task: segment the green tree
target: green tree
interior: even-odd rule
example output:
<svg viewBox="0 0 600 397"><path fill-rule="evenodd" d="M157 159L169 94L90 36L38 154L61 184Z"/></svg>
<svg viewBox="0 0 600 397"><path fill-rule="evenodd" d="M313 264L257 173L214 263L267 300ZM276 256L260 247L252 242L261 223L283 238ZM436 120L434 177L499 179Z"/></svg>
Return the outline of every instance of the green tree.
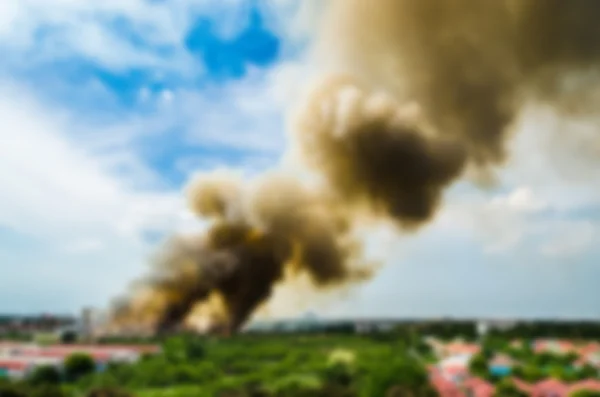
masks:
<svg viewBox="0 0 600 397"><path fill-rule="evenodd" d="M561 357L561 362L566 366L572 365L579 359L579 355L577 353L573 352L569 352Z"/></svg>
<svg viewBox="0 0 600 397"><path fill-rule="evenodd" d="M531 362L535 354L534 353L531 348L527 342L523 342L520 347L515 347L509 346L507 350L507 354L511 357L518 360L526 362Z"/></svg>
<svg viewBox="0 0 600 397"><path fill-rule="evenodd" d="M90 390L85 397L131 397L131 395L127 392L118 388L112 388L98 388Z"/></svg>
<svg viewBox="0 0 600 397"><path fill-rule="evenodd" d="M60 383L62 378L60 371L56 367L48 365L44 365L36 368L31 374L28 378L28 383L35 386L40 385L56 385Z"/></svg>
<svg viewBox="0 0 600 397"><path fill-rule="evenodd" d="M324 370L322 375L323 379L326 384L342 386L343 387L347 387L351 385L354 379L354 372L352 366L347 364L341 363L335 363L327 366Z"/></svg>
<svg viewBox="0 0 600 397"><path fill-rule="evenodd" d="M541 380L546 376L537 366L533 365L527 365L525 366L518 366L514 367L512 372L514 376L523 380L530 383L536 382Z"/></svg>
<svg viewBox="0 0 600 397"><path fill-rule="evenodd" d="M435 391L430 386L427 372L419 363L414 360L406 358L402 359L398 358L390 357L390 359L384 359L380 360L370 368L364 383L361 394L366 397L385 397L389 393L393 396L402 396L409 392L415 395L426 397L436 395Z"/></svg>
<svg viewBox="0 0 600 397"><path fill-rule="evenodd" d="M497 384L493 397L526 397L529 395L522 391L511 381L507 379L504 379Z"/></svg>
<svg viewBox="0 0 600 397"><path fill-rule="evenodd" d="M64 367L64 371L66 379L71 382L76 381L87 375L94 373L96 369L96 365L93 359L89 355L81 353L74 353L68 357L65 361Z"/></svg>
<svg viewBox="0 0 600 397"><path fill-rule="evenodd" d="M570 397L600 397L600 391L586 390L581 390L573 392L568 396Z"/></svg>
<svg viewBox="0 0 600 397"><path fill-rule="evenodd" d="M141 362L137 365L133 375L129 380L129 382L132 386L139 387L165 387L174 384L173 365L163 358L161 357L156 357L156 358Z"/></svg>
<svg viewBox="0 0 600 397"><path fill-rule="evenodd" d="M469 372L473 375L483 378L487 378L489 373L488 358L483 354L477 354L472 357L469 363Z"/></svg>
<svg viewBox="0 0 600 397"><path fill-rule="evenodd" d="M573 382L578 379L578 375L576 371L572 367L568 366L553 365L547 369L546 374L551 377L567 383Z"/></svg>
<svg viewBox="0 0 600 397"><path fill-rule="evenodd" d="M392 386L386 393L384 397L433 397L437 396L437 392L429 386L425 386L417 391L404 386L396 386Z"/></svg>
<svg viewBox="0 0 600 397"><path fill-rule="evenodd" d="M414 345L414 347L417 353L423 357L429 357L433 356L434 353L432 347L421 338L419 338Z"/></svg>
<svg viewBox="0 0 600 397"><path fill-rule="evenodd" d="M595 378L599 376L599 370L589 364L586 364L581 367L577 369L576 368L575 375L576 379L579 380L583 380L591 378Z"/></svg>
<svg viewBox="0 0 600 397"><path fill-rule="evenodd" d="M59 387L61 386L56 385L44 384L46 385L41 385L33 388L31 392L29 393L29 397L66 397L66 393Z"/></svg>
<svg viewBox="0 0 600 397"><path fill-rule="evenodd" d="M60 338L62 343L67 344L72 344L78 341L78 334L74 331L72 331L68 330L70 331L65 331L61 336Z"/></svg>
<svg viewBox="0 0 600 397"><path fill-rule="evenodd" d="M538 354L533 357L533 364L541 368L545 368L549 367L553 365L560 365L564 364L564 358L558 355L548 352L543 352Z"/></svg>
<svg viewBox="0 0 600 397"><path fill-rule="evenodd" d="M171 362L177 362L196 361L205 357L206 351L203 341L197 337L190 337L180 336L178 337L174 337L167 339L163 346L165 357Z"/></svg>
<svg viewBox="0 0 600 397"><path fill-rule="evenodd" d="M9 383L7 384L0 384L0 396L3 397L29 397L27 392L21 387Z"/></svg>

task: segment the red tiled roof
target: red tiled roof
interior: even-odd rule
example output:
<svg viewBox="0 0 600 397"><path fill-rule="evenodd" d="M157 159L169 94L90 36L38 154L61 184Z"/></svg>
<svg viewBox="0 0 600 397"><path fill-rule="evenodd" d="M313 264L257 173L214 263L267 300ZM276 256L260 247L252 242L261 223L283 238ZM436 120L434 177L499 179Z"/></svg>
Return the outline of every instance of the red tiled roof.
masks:
<svg viewBox="0 0 600 397"><path fill-rule="evenodd" d="M119 350L127 350L136 352L141 353L156 353L160 351L160 346L154 345L55 345L51 347L68 349L75 350L108 350L112 351Z"/></svg>
<svg viewBox="0 0 600 397"><path fill-rule="evenodd" d="M598 352L600 352L600 344L596 342L592 342L580 347L579 350L579 354L584 356Z"/></svg>
<svg viewBox="0 0 600 397"><path fill-rule="evenodd" d="M484 384L489 385L490 385L490 383L483 379L478 377L471 377L463 382L463 385L466 387L474 387L479 386Z"/></svg>
<svg viewBox="0 0 600 397"><path fill-rule="evenodd" d="M475 354L479 352L482 348L480 346L476 344L462 343L451 343L447 345L446 345L445 349L449 352L454 353Z"/></svg>
<svg viewBox="0 0 600 397"><path fill-rule="evenodd" d="M33 350L23 352L19 355L26 357L54 358L65 359L74 353L83 353L88 355L96 361L107 361L111 358L113 354L109 352L90 351L64 350Z"/></svg>
<svg viewBox="0 0 600 397"><path fill-rule="evenodd" d="M575 344L571 341L565 340L561 340L557 342L560 347L562 348L571 349L575 347Z"/></svg>
<svg viewBox="0 0 600 397"><path fill-rule="evenodd" d="M0 360L0 368L11 371L23 371L27 369L30 365L31 364L21 360L1 359Z"/></svg>
<svg viewBox="0 0 600 397"><path fill-rule="evenodd" d="M443 368L442 371L445 374L453 376L467 374L468 372L468 367L460 365L448 365Z"/></svg>
<svg viewBox="0 0 600 397"><path fill-rule="evenodd" d="M593 379L590 379L581 381L575 383L570 386L569 393L571 393L575 391L582 390L600 391L600 381Z"/></svg>
<svg viewBox="0 0 600 397"><path fill-rule="evenodd" d="M578 350L574 343L570 341L566 340L536 340L534 343L533 350L538 353L545 351L550 350L556 349L562 352L569 352Z"/></svg>
<svg viewBox="0 0 600 397"><path fill-rule="evenodd" d="M493 396L495 389L493 385L486 381L480 378L471 378L464 382L463 385L464 389L471 392L469 394L475 397L489 397Z"/></svg>
<svg viewBox="0 0 600 397"><path fill-rule="evenodd" d="M557 396L566 396L569 390L569 386L555 379L548 379L539 382L534 385L531 390L531 397L545 397L550 394Z"/></svg>
<svg viewBox="0 0 600 397"><path fill-rule="evenodd" d="M20 348L25 350L36 349L48 349L73 352L74 351L130 351L143 354L144 353L157 353L161 351L160 346L154 345L53 345L42 347L31 344L19 343L4 341L0 341L0 347Z"/></svg>
<svg viewBox="0 0 600 397"><path fill-rule="evenodd" d="M113 357L116 353L129 352L137 354L152 353L158 352L160 348L157 346L138 346L116 345L98 346L100 345L53 345L44 347L34 346L24 346L18 350L20 355L27 356L52 357L63 358L75 353L81 353L88 354L97 361L106 361Z"/></svg>
<svg viewBox="0 0 600 397"><path fill-rule="evenodd" d="M441 376L436 375L431 377L430 382L431 384L438 393L440 397L465 397L461 391L455 384Z"/></svg>
<svg viewBox="0 0 600 397"><path fill-rule="evenodd" d="M526 393L530 393L534 386L520 379L516 378L510 378L510 379L518 389Z"/></svg>

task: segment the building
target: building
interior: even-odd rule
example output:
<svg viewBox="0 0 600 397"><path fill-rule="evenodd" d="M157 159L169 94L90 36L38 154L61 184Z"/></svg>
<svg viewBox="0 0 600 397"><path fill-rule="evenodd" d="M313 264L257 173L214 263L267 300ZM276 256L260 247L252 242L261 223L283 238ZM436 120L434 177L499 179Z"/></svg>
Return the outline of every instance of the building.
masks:
<svg viewBox="0 0 600 397"><path fill-rule="evenodd" d="M454 356L448 357L440 361L437 366L440 375L446 379L455 383L460 383L468 377L469 373L469 364L471 356L467 355L456 355Z"/></svg>
<svg viewBox="0 0 600 397"><path fill-rule="evenodd" d="M465 397L465 395L455 383L445 377L437 367L431 367L429 373L429 378L430 382L433 387L437 392L440 397Z"/></svg>
<svg viewBox="0 0 600 397"><path fill-rule="evenodd" d="M576 345L572 341L560 340L545 339L541 339L533 342L533 349L535 353L541 353L545 352L555 354L560 354L577 353L577 349Z"/></svg>
<svg viewBox="0 0 600 397"><path fill-rule="evenodd" d="M488 382L482 379L478 378L470 378L461 384L461 389L463 390L465 397L493 397L495 390L495 386Z"/></svg>
<svg viewBox="0 0 600 397"><path fill-rule="evenodd" d="M103 370L109 362L123 362L132 363L138 361L143 355L160 353L159 346L111 345L58 345L42 346L34 344L2 343L0 347L0 376L18 378L25 376L38 367L44 365L52 365L61 370L66 359L73 354L80 353L89 355L94 361L99 371Z"/></svg>
<svg viewBox="0 0 600 397"><path fill-rule="evenodd" d="M442 355L446 357L450 357L459 355L462 356L472 356L479 353L481 351L481 347L477 344L473 343L452 342L447 344L442 347Z"/></svg>
<svg viewBox="0 0 600 397"><path fill-rule="evenodd" d="M26 316L0 315L0 339L4 335L16 335L26 337L30 337L41 332L52 332L62 327L69 326L76 323L76 318L68 316L62 316L46 314L35 316Z"/></svg>
<svg viewBox="0 0 600 397"><path fill-rule="evenodd" d="M583 390L596 391L600 392L600 381L596 379L588 379L590 380L585 380L578 382L575 383L571 385L569 390L569 394L579 391Z"/></svg>

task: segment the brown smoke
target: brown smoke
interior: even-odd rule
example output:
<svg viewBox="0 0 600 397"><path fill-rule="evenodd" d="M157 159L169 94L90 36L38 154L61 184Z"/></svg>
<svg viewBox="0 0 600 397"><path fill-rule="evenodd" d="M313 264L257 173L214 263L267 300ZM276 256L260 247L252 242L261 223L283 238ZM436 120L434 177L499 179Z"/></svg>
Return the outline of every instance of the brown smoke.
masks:
<svg viewBox="0 0 600 397"><path fill-rule="evenodd" d="M333 190L341 205L350 206L353 211L365 210L381 218L390 218L406 229L417 226L431 218L438 206L444 188L459 176L465 164L464 148L458 142L426 135L423 125L409 113L410 108L401 106L393 100L384 95L370 94L357 85L337 79L324 85L315 93L301 119L299 141L309 166L318 170L328 180L328 188Z"/></svg>
<svg viewBox="0 0 600 397"><path fill-rule="evenodd" d="M138 300L125 301L115 312L114 321L123 326L140 321L139 316L152 319L149 326L160 332L171 330L183 324L189 315L193 315L195 306L216 294L226 313L212 313L218 317L225 317L223 326L230 330L237 330L252 313L254 309L269 297L276 282L282 280L287 268L295 274L307 274L316 286L323 287L360 280L369 277L370 273L367 267L350 267L349 263L357 251L349 233L350 229L339 211L318 192L314 194L292 179L280 176L270 176L257 183L251 192L227 178L200 179L189 188L190 205L199 215L212 218L213 223L204 236L192 237L177 237L171 240L157 259L151 277L141 283L150 293Z"/></svg>
<svg viewBox="0 0 600 397"><path fill-rule="evenodd" d="M199 215L213 222L204 236L174 238L160 257L149 279L142 281L144 294L137 292L116 311L116 322L145 318L158 331L182 325L200 303L219 297L217 317L231 330L237 330L259 305L268 299L275 284L284 281L286 273L309 275L316 288L339 285L367 279L371 273L353 233L358 222L367 218L391 221L402 229L414 230L432 218L441 204L444 190L469 168L488 173L507 159L507 144L512 125L527 101L542 101L561 112L573 113L583 106L581 91L599 87L598 74L588 74L587 84L574 88L565 83L568 77L594 70L600 65L600 24L595 23L600 11L600 0L331 0L320 37L325 56L336 61L330 75L309 97L297 120L295 142L307 165L320 179L313 188L283 173L246 184L220 176L201 179L189 189L190 207Z"/></svg>

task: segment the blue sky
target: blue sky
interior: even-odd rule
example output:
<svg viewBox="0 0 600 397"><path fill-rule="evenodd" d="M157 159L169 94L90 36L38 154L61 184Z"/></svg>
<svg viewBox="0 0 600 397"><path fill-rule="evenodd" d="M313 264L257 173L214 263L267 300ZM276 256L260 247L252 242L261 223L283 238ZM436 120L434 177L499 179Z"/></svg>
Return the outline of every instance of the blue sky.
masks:
<svg viewBox="0 0 600 397"><path fill-rule="evenodd" d="M58 0L6 0L0 6L0 112L3 120L0 130L0 312L78 311L82 305L103 305L143 271L156 242L172 231L197 230L202 224L187 212L181 191L192 174L230 167L250 177L278 165L286 147L286 112L302 85L311 33L310 14L295 0L183 0L176 2L141 0L107 0L100 2L66 2ZM499 185L483 192L464 182L448 192L447 204L436 221L417 235L406 236L384 231L367 238L368 247L388 264L372 282L324 305L306 302L291 311L313 310L328 315L406 315L599 316L600 291L594 286L600 275L600 267L594 262L599 253L600 197L596 186L548 171L552 159L530 152L532 131L554 125L552 115L536 114L522 122L523 137L515 141L515 159L499 177Z"/></svg>

